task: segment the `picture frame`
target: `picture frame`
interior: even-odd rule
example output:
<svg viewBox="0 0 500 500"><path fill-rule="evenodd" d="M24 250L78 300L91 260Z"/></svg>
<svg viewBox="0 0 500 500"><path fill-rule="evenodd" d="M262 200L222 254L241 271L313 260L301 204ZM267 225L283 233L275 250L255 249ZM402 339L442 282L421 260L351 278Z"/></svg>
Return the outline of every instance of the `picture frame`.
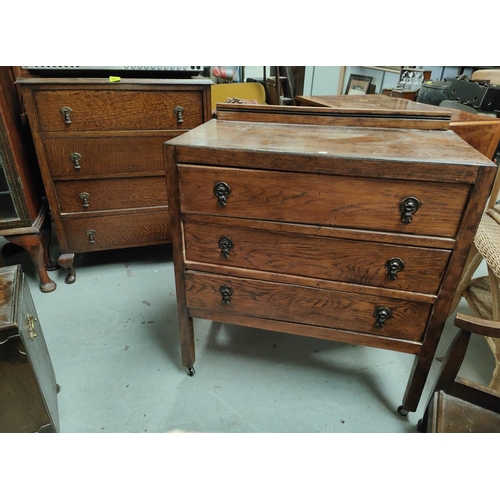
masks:
<svg viewBox="0 0 500 500"><path fill-rule="evenodd" d="M345 92L345 95L359 95L368 94L370 90L372 82L372 77L368 76L354 74L350 74L349 78Z"/></svg>

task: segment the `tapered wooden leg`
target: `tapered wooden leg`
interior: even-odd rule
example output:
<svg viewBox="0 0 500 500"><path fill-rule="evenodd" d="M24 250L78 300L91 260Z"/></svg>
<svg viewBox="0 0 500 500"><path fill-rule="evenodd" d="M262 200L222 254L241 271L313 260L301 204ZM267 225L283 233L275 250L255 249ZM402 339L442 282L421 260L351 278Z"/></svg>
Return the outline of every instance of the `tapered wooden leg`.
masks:
<svg viewBox="0 0 500 500"><path fill-rule="evenodd" d="M74 254L61 254L58 260L58 264L63 268L68 270L68 273L65 279L65 284L73 284L76 280L76 273L75 269L73 265L74 258Z"/></svg>
<svg viewBox="0 0 500 500"><path fill-rule="evenodd" d="M194 335L193 320L187 314L185 310L179 310L179 325L181 349L182 363L184 367L188 368L188 373L191 377L195 374L194 367L195 358Z"/></svg>
<svg viewBox="0 0 500 500"><path fill-rule="evenodd" d="M420 356L416 355L414 361L414 362L405 394L403 400L403 404L398 408L398 412L403 416L410 412L415 412L420 400L430 368L432 361L432 356Z"/></svg>
<svg viewBox="0 0 500 500"><path fill-rule="evenodd" d="M6 237L7 240L21 247L28 253L36 268L39 278L41 291L46 293L54 291L56 288L56 283L48 277L46 265L48 254L49 256L48 248L44 248L42 232L36 234L12 235ZM50 258L48 260L50 263Z"/></svg>

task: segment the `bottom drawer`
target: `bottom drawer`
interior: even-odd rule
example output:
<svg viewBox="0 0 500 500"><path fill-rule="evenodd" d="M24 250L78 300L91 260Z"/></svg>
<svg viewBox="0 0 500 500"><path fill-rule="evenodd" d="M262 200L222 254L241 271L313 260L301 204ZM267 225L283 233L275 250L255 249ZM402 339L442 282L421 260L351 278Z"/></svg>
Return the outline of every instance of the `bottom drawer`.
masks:
<svg viewBox="0 0 500 500"><path fill-rule="evenodd" d="M358 332L411 341L421 341L432 308L432 304L339 290L322 289L293 285L193 272L187 272L185 276L187 307L221 313L249 316ZM383 322L383 314L388 312L390 316Z"/></svg>
<svg viewBox="0 0 500 500"><path fill-rule="evenodd" d="M74 218L63 220L63 224L67 245L66 249L62 248L63 252L77 253L120 248L166 243L171 241L170 223L168 210L145 212L139 214Z"/></svg>

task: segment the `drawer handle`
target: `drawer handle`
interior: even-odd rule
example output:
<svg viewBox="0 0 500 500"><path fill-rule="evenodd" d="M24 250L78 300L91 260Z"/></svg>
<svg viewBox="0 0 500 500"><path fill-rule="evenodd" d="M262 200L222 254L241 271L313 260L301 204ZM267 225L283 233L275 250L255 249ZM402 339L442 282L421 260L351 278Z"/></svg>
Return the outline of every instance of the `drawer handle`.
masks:
<svg viewBox="0 0 500 500"><path fill-rule="evenodd" d="M177 121L180 125L181 124L184 122L183 114L184 116L185 109L181 106L176 106L173 110L177 117Z"/></svg>
<svg viewBox="0 0 500 500"><path fill-rule="evenodd" d="M226 207L227 203L227 199L231 191L230 187L224 182L217 182L215 185L213 190L216 197L217 197L218 203L221 207Z"/></svg>
<svg viewBox="0 0 500 500"><path fill-rule="evenodd" d="M229 304L231 300L231 298L233 294L233 290L228 286L225 285L220 287L219 291L222 297L222 303L225 304Z"/></svg>
<svg viewBox="0 0 500 500"><path fill-rule="evenodd" d="M83 208L88 208L89 206L88 197L89 199L90 194L86 192L80 192L78 196L83 202Z"/></svg>
<svg viewBox="0 0 500 500"><path fill-rule="evenodd" d="M71 161L73 164L75 170L80 170L81 166L79 162L81 160L82 156L82 155L76 152L72 153L71 153L69 157Z"/></svg>
<svg viewBox="0 0 500 500"><path fill-rule="evenodd" d="M414 197L407 197L401 202L400 207L402 217L401 221L405 224L408 224L412 222L412 216L417 212L421 205L420 201Z"/></svg>
<svg viewBox="0 0 500 500"><path fill-rule="evenodd" d="M35 330L35 323L38 319L33 316L27 313L28 331L31 340L33 341L36 336L37 338L37 334Z"/></svg>
<svg viewBox="0 0 500 500"><path fill-rule="evenodd" d="M379 307L375 310L374 314L376 321L375 326L379 328L384 327L386 322L390 317L391 319L391 311L389 308L385 307Z"/></svg>
<svg viewBox="0 0 500 500"><path fill-rule="evenodd" d="M385 266L388 272L388 278L391 280L396 280L397 278L397 273L403 270L405 266L405 265L402 259L395 257L397 258L392 258L387 261Z"/></svg>
<svg viewBox="0 0 500 500"><path fill-rule="evenodd" d="M60 112L64 117L64 123L67 124L71 124L72 122L70 118L70 116L73 110L69 107L68 106L64 106L60 108Z"/></svg>
<svg viewBox="0 0 500 500"><path fill-rule="evenodd" d="M230 250L234 247L232 240L227 237L223 236L219 239L218 244L221 250L221 256L225 258L229 258L229 254Z"/></svg>
<svg viewBox="0 0 500 500"><path fill-rule="evenodd" d="M94 236L96 231L91 229L86 231L86 235L88 236L88 243L90 244L94 244L95 242Z"/></svg>

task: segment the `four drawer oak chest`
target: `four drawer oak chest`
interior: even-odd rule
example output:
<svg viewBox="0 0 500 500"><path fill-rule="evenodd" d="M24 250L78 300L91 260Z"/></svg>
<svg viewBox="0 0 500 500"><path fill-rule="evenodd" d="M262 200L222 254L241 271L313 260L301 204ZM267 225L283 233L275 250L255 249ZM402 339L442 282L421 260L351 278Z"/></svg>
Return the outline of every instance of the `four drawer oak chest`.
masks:
<svg viewBox="0 0 500 500"><path fill-rule="evenodd" d="M59 264L69 270L66 283L75 282L74 254L102 250L142 246L170 242L170 228L162 151L162 143L208 121L211 116L210 87L212 83L210 79L124 79L113 83L104 78L38 78L24 77L16 80L30 125L42 176L61 252Z"/></svg>
<svg viewBox="0 0 500 500"><path fill-rule="evenodd" d="M448 111L345 110L305 107L254 106L219 104L216 118L168 142L164 146L183 367L193 376L195 359L193 318L198 318L404 352L414 355L414 363L399 412L403 415L416 410L457 285L496 172L497 166L448 129L450 116Z"/></svg>

